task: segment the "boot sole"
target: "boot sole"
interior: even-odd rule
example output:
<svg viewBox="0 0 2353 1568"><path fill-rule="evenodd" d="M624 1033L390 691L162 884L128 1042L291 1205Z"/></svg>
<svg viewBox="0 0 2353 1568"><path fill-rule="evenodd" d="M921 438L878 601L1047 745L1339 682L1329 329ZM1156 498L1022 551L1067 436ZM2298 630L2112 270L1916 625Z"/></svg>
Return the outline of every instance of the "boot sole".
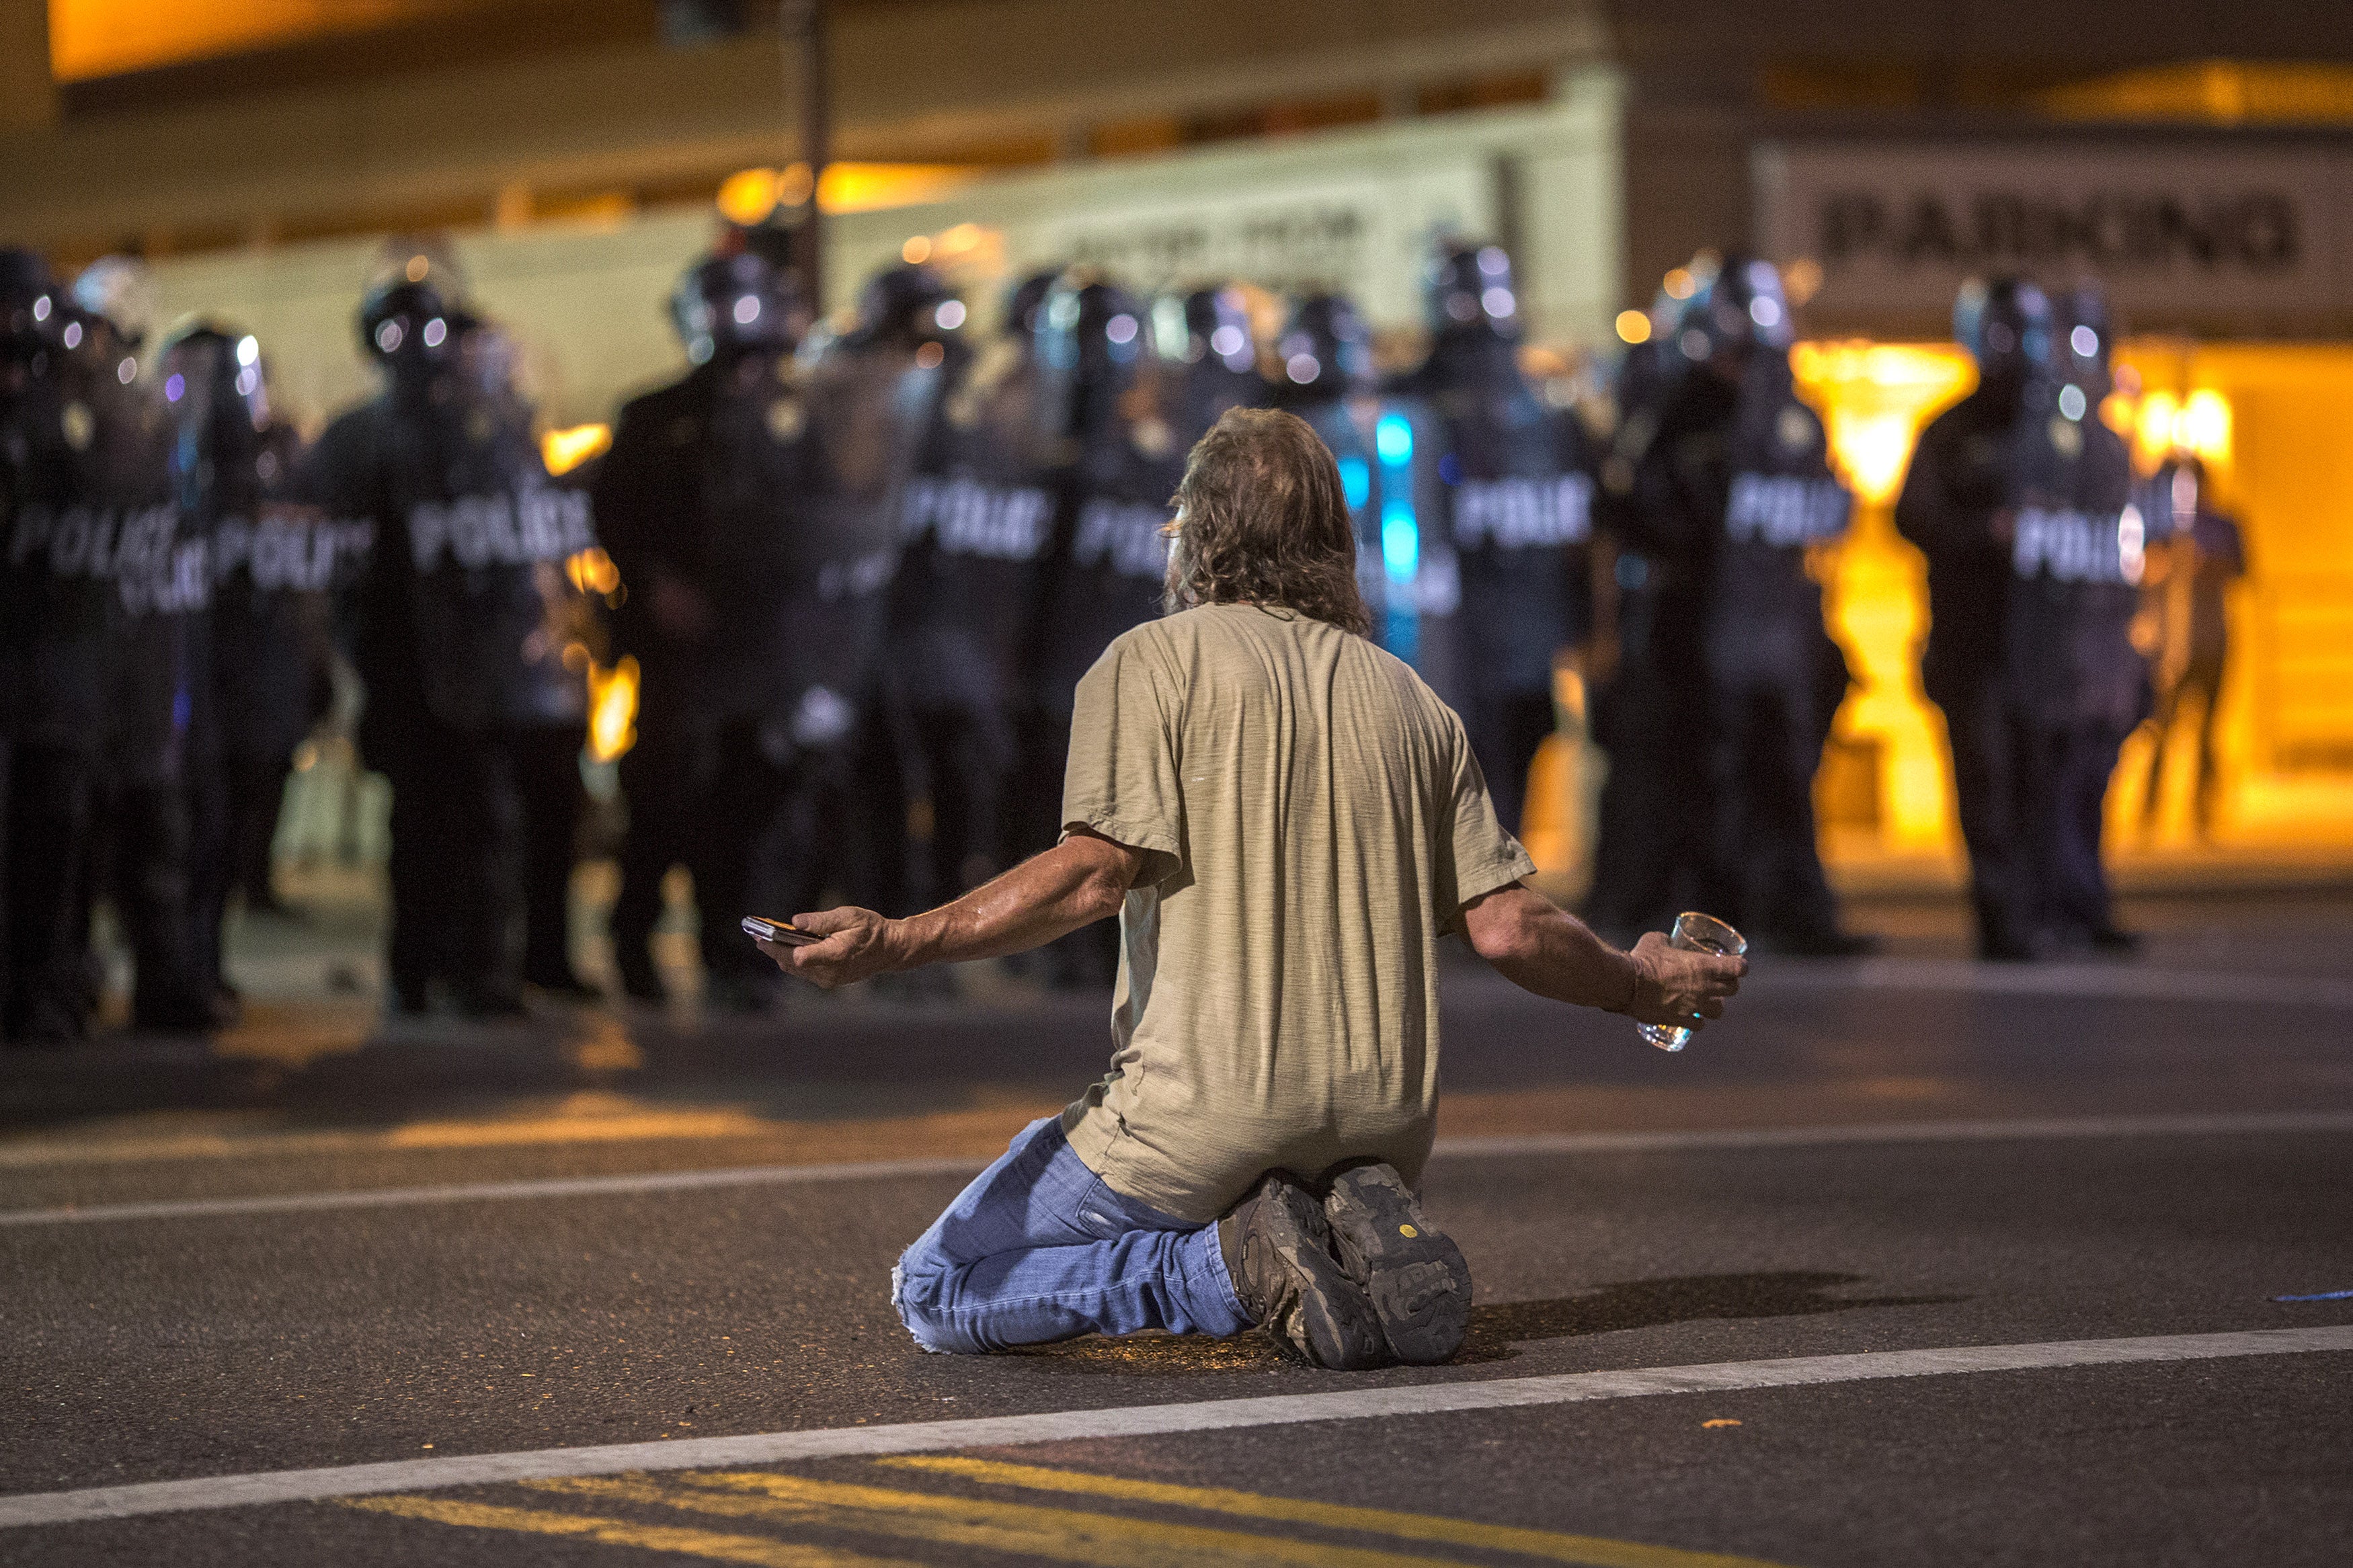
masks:
<svg viewBox="0 0 2353 1568"><path fill-rule="evenodd" d="M1460 1350L1466 1335L1472 1292L1470 1270L1457 1245L1427 1220L1412 1193L1389 1166L1377 1165L1351 1168L1334 1180L1324 1207L1336 1254L1372 1302L1389 1347L1401 1363L1430 1365L1449 1360Z"/></svg>
<svg viewBox="0 0 2353 1568"><path fill-rule="evenodd" d="M1279 1349L1321 1368L1355 1370L1381 1365L1388 1359L1378 1313L1353 1277L1325 1249L1323 1211L1312 1194L1290 1181L1277 1181L1265 1193L1256 1225L1284 1259L1293 1286L1267 1325Z"/></svg>

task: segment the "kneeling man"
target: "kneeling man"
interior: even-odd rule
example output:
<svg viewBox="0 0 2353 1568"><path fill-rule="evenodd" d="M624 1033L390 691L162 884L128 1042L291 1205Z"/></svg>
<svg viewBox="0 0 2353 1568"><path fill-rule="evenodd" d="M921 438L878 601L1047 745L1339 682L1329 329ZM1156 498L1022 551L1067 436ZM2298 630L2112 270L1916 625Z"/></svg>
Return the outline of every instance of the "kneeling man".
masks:
<svg viewBox="0 0 2353 1568"><path fill-rule="evenodd" d="M1367 641L1350 521L1335 460L1307 424L1286 413L1236 409L1198 444L1176 499L1166 616L1121 636L1077 689L1060 844L950 904L902 921L849 908L793 917L824 941L768 951L786 971L829 987L892 971L1015 953L1117 912L1123 937L1111 1071L1060 1115L1031 1124L907 1251L894 1273L894 1305L924 1349L973 1353L1072 1337L1155 1330L1228 1336L1262 1323L1283 1349L1317 1365L1344 1368L1446 1360L1462 1342L1472 1292L1461 1253L1421 1212L1416 1191L1432 1142L1439 1068L1438 937L1454 929L1510 979L1538 994L1660 1024L1699 1027L1736 989L1745 961L1673 950L1655 932L1621 953L1523 884L1534 863L1499 824L1460 721L1408 666Z"/></svg>

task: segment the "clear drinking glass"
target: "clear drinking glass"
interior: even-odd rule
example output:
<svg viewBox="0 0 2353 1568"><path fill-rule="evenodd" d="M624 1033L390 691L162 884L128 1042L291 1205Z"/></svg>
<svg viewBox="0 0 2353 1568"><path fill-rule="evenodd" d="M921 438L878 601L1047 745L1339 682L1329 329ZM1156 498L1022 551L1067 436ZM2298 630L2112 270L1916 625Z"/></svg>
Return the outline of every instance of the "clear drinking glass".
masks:
<svg viewBox="0 0 2353 1568"><path fill-rule="evenodd" d="M1745 954L1746 940L1727 923L1704 913L1689 910L1677 916L1670 934L1671 944L1678 949L1732 956ZM1690 1028L1639 1024L1638 1028L1642 1039L1659 1048L1672 1052L1683 1050L1694 1033Z"/></svg>

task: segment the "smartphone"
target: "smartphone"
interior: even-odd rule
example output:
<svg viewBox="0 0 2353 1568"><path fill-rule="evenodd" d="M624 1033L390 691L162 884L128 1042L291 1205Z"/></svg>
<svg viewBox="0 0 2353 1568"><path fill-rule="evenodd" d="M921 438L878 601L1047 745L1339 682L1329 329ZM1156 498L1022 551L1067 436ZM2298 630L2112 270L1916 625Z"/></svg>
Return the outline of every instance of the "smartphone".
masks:
<svg viewBox="0 0 2353 1568"><path fill-rule="evenodd" d="M813 944L824 941L823 937L797 927L788 921L747 915L741 920L741 930L754 938L782 945L794 946Z"/></svg>

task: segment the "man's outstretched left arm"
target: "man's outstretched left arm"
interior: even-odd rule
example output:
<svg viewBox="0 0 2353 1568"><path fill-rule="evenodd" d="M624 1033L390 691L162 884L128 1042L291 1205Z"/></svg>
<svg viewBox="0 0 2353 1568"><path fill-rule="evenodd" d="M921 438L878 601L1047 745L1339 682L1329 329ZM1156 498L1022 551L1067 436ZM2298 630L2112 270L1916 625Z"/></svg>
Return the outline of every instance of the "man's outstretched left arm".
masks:
<svg viewBox="0 0 2353 1568"><path fill-rule="evenodd" d="M792 916L793 923L826 940L799 947L761 942L760 945L782 970L828 989L892 972L934 963L975 961L1028 951L1116 912L1144 868L1146 853L1075 826L1056 847L1033 857L948 904L904 920L890 920L871 910L848 907Z"/></svg>

